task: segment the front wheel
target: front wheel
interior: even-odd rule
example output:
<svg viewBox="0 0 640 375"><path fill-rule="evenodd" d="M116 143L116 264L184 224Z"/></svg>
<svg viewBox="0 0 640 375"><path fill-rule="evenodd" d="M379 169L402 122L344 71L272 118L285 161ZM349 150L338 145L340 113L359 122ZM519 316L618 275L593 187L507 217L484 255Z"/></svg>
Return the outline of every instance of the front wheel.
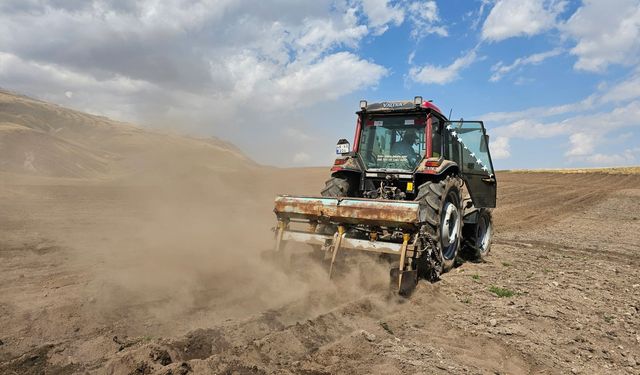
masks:
<svg viewBox="0 0 640 375"><path fill-rule="evenodd" d="M479 261L485 260L491 250L493 230L491 210L484 208L478 209L478 215L476 224L465 226L464 235L466 241L465 250L465 255L472 260Z"/></svg>

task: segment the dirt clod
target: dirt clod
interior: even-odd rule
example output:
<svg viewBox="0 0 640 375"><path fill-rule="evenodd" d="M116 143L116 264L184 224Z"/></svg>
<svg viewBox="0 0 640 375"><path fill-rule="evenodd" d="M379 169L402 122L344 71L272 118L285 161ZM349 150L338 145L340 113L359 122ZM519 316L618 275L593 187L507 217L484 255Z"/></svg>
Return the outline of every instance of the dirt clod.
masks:
<svg viewBox="0 0 640 375"><path fill-rule="evenodd" d="M154 348L150 353L150 358L155 362L160 364L164 366L168 365L172 363L172 360L167 350L156 348Z"/></svg>
<svg viewBox="0 0 640 375"><path fill-rule="evenodd" d="M394 335L394 333L393 331L386 322L381 322L380 325L385 331L392 335Z"/></svg>
<svg viewBox="0 0 640 375"><path fill-rule="evenodd" d="M142 361L137 364L133 371L130 372L129 375L145 375L150 374L154 370L153 369L146 361Z"/></svg>
<svg viewBox="0 0 640 375"><path fill-rule="evenodd" d="M376 336L375 335L364 330L362 330L361 333L366 340L370 342L372 342L376 340Z"/></svg>
<svg viewBox="0 0 640 375"><path fill-rule="evenodd" d="M188 363L184 362L183 363L182 362L177 370L177 375L185 375L192 371L192 368Z"/></svg>
<svg viewBox="0 0 640 375"><path fill-rule="evenodd" d="M180 353L182 358L187 360L196 359L205 359L228 348L229 346L228 342L224 339L222 332L218 329L200 329L189 333L184 339L172 344L172 347Z"/></svg>

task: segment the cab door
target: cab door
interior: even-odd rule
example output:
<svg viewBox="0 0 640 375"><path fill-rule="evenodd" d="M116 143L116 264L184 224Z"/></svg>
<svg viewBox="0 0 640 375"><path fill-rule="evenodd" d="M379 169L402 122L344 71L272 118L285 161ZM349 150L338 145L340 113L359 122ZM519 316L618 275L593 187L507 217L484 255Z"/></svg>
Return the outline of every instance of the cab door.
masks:
<svg viewBox="0 0 640 375"><path fill-rule="evenodd" d="M490 154L489 147L489 138L481 121L450 121L445 123L445 128L448 136L444 138L449 140L449 157L459 165L462 177L465 181L475 207L479 207L494 208L496 206L497 184Z"/></svg>

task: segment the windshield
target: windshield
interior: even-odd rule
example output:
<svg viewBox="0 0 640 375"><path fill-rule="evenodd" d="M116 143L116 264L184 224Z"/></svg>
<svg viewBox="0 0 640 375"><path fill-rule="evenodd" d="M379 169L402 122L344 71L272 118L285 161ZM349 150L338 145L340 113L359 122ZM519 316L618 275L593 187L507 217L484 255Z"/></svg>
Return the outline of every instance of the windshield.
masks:
<svg viewBox="0 0 640 375"><path fill-rule="evenodd" d="M425 153L425 118L413 116L388 116L384 117L375 117L367 121L362 131L359 153L367 169L381 169L410 171L415 169Z"/></svg>

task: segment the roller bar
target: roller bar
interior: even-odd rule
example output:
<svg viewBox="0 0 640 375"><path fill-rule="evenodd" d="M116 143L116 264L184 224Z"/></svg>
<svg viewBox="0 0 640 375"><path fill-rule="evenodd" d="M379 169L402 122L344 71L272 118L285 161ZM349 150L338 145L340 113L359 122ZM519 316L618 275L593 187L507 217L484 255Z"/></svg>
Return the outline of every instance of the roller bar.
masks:
<svg viewBox="0 0 640 375"><path fill-rule="evenodd" d="M420 226L420 207L417 202L405 201L390 201L359 198L334 198L279 195L275 200L275 206L274 211L279 220L299 220L325 222L336 224L345 224L375 226L407 229L414 230Z"/></svg>

